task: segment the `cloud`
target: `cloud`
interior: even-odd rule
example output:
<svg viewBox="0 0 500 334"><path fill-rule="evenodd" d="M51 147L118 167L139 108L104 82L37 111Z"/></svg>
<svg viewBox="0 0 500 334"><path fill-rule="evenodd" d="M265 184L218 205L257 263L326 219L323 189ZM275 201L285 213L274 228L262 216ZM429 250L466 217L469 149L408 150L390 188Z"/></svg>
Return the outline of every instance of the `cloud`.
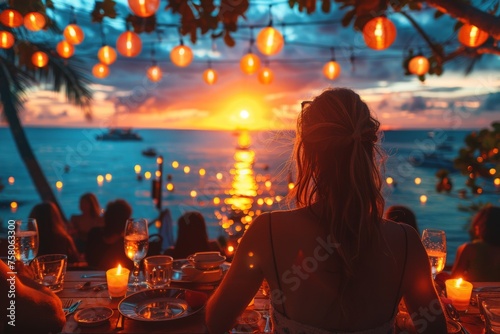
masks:
<svg viewBox="0 0 500 334"><path fill-rule="evenodd" d="M68 111L66 110L62 111L58 113L53 113L48 110L44 108L36 117L36 119L41 120L58 120L62 118L67 118L68 116Z"/></svg>
<svg viewBox="0 0 500 334"><path fill-rule="evenodd" d="M414 113L419 113L427 109L427 106L426 99L420 96L414 96L409 98L409 101L405 102L401 105L401 110L402 110Z"/></svg>
<svg viewBox="0 0 500 334"><path fill-rule="evenodd" d="M497 93L490 93L483 102L480 108L483 111L493 112L500 111L500 92L495 92Z"/></svg>

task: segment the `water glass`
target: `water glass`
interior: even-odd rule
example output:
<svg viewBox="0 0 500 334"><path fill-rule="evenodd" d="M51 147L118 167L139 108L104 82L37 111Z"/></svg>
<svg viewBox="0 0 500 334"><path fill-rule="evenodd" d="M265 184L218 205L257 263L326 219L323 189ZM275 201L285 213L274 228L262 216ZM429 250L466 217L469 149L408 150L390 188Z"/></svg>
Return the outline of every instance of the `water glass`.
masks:
<svg viewBox="0 0 500 334"><path fill-rule="evenodd" d="M482 301L482 305L484 312L486 328L486 333L500 333L500 300L491 299L487 299Z"/></svg>
<svg viewBox="0 0 500 334"><path fill-rule="evenodd" d="M144 261L144 272L147 284L149 288L163 288L169 286L172 278L173 270L173 258L169 256L157 255L159 256L155 256L147 257Z"/></svg>
<svg viewBox="0 0 500 334"><path fill-rule="evenodd" d="M482 321L485 321L485 315L483 306L482 302L486 300L495 300L499 302L500 304L500 293L498 292L480 292L475 295L476 302L480 315Z"/></svg>
<svg viewBox="0 0 500 334"><path fill-rule="evenodd" d="M33 268L35 275L35 281L49 288L54 292L58 292L63 290L63 286L67 265L67 256L63 254L50 254L37 257L32 261L31 266Z"/></svg>
<svg viewBox="0 0 500 334"><path fill-rule="evenodd" d="M36 256L38 252L39 244L39 239L38 228L36 219L32 218L29 218L25 220L15 220L15 254L16 260L21 261L27 266Z"/></svg>
<svg viewBox="0 0 500 334"><path fill-rule="evenodd" d="M143 286L144 282L140 282L139 278L140 270L140 261L147 255L149 244L148 221L142 218L140 219L128 219L126 223L124 235L124 249L126 256L134 262L133 281L129 286L129 290L135 292L140 290Z"/></svg>

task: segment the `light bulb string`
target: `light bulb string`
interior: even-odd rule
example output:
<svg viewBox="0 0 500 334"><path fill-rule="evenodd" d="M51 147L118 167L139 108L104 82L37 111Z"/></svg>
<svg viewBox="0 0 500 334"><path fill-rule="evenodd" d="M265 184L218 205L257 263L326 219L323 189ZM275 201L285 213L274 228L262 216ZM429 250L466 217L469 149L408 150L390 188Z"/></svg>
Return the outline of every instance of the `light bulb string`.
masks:
<svg viewBox="0 0 500 334"><path fill-rule="evenodd" d="M269 7L269 22L268 27L272 27L273 26L273 22L272 9L273 4L270 4Z"/></svg>
<svg viewBox="0 0 500 334"><path fill-rule="evenodd" d="M252 54L252 48L255 42L253 30L253 26L251 26L250 29L250 35L249 46L248 53Z"/></svg>
<svg viewBox="0 0 500 334"><path fill-rule="evenodd" d="M100 32L101 36L102 46L106 46L107 45L106 40L106 38L104 30L104 25L101 21L100 28Z"/></svg>
<svg viewBox="0 0 500 334"><path fill-rule="evenodd" d="M76 24L77 20L76 22L76 15L75 10L73 6L70 6L70 24Z"/></svg>

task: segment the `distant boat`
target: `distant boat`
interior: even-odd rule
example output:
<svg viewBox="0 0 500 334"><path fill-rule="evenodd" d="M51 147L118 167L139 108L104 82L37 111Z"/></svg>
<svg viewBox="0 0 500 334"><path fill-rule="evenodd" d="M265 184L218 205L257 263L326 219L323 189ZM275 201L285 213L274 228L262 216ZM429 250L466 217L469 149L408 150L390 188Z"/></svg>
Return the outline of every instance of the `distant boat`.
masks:
<svg viewBox="0 0 500 334"><path fill-rule="evenodd" d="M157 152L154 148L148 148L142 151L142 155L150 157L154 157L157 156L158 153Z"/></svg>
<svg viewBox="0 0 500 334"><path fill-rule="evenodd" d="M107 131L109 132L99 135L97 135L96 138L98 140L102 140L123 141L141 141L142 137L138 134L134 132L131 128L112 128Z"/></svg>
<svg viewBox="0 0 500 334"><path fill-rule="evenodd" d="M438 152L434 152L436 153L427 154L421 159L417 159L413 157L410 157L409 161L413 166L420 167L435 168L442 169L446 169L452 172L457 171L452 160L443 156L443 155Z"/></svg>

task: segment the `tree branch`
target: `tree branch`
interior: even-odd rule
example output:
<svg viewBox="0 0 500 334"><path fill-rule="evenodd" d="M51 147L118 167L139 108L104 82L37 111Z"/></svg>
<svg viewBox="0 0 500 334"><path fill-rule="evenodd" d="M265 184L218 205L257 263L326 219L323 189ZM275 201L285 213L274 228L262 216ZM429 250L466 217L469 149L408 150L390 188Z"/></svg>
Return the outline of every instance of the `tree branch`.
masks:
<svg viewBox="0 0 500 334"><path fill-rule="evenodd" d="M429 46L433 52L437 59L440 64L443 60L443 56L442 51L437 48L435 44L431 41L429 37L425 32L415 20L413 17L412 17L407 13L401 10L400 14L401 14L407 18L408 20L422 37Z"/></svg>
<svg viewBox="0 0 500 334"><path fill-rule="evenodd" d="M490 34L495 39L500 40L500 18L482 11L470 5L460 1L452 0L426 0L425 2L431 6L456 18L462 22L472 24L476 26L480 29Z"/></svg>

